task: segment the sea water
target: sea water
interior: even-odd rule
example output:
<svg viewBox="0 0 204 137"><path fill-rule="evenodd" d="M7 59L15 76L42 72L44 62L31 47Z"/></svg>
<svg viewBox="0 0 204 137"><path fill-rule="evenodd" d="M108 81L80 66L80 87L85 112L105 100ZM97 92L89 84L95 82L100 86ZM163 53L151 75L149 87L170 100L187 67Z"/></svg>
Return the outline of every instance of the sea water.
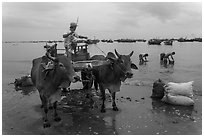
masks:
<svg viewBox="0 0 204 137"><path fill-rule="evenodd" d="M172 46L167 46L162 44L160 45L148 45L147 42L125 43L101 43L101 42L95 45L89 45L88 50L90 56L97 55L105 55L109 52L114 52L115 48L120 54L128 54L134 51L134 53L131 58L132 62L138 66L139 70L133 70L134 76L132 80L138 80L152 82L156 81L157 79L161 79L167 82L183 82L194 81L194 89L201 93L202 87L202 42L174 42ZM14 44L10 43L3 43L2 50L2 71L3 83L6 82L6 83L11 82L15 77L19 77L23 75L29 74L32 66L32 59L39 57L45 54L44 43L18 43ZM173 51L177 54L174 55L175 64L171 66L165 67L160 64L160 53L168 53ZM139 65L139 53L148 53L149 56L147 58L149 61L142 65ZM63 44L59 43L57 48L63 48Z"/></svg>

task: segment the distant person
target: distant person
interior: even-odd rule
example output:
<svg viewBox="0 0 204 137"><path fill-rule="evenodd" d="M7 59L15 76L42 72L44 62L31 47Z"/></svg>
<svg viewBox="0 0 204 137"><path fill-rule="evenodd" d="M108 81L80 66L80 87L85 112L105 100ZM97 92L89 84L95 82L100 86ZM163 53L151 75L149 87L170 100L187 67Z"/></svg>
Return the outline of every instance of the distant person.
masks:
<svg viewBox="0 0 204 137"><path fill-rule="evenodd" d="M173 55L175 55L175 52L171 52L171 53L164 54L166 55L163 57L164 64L167 64L169 60L169 64L174 64L174 60ZM171 56L171 60L170 58Z"/></svg>
<svg viewBox="0 0 204 137"><path fill-rule="evenodd" d="M163 59L165 55L165 53L161 53L160 56L160 61L163 61Z"/></svg>
<svg viewBox="0 0 204 137"><path fill-rule="evenodd" d="M139 55L139 61L142 62L147 62L148 60L147 61L148 54L146 53L142 53L140 54Z"/></svg>
<svg viewBox="0 0 204 137"><path fill-rule="evenodd" d="M78 35L75 31L77 27L77 23L72 22L71 24L70 22L70 32L67 33L63 35L64 41L64 46L66 51L65 52L68 58L69 56L71 59L71 54L76 54L77 41L80 37L81 38L87 39L87 37L81 36Z"/></svg>

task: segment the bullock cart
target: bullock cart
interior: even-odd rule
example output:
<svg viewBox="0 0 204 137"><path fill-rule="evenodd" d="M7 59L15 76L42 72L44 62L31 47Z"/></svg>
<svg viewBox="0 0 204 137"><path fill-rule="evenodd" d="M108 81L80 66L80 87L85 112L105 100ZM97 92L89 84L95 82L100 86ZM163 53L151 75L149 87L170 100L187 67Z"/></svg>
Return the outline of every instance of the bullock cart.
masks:
<svg viewBox="0 0 204 137"><path fill-rule="evenodd" d="M73 67L74 67L75 72L81 72L81 76L83 87L83 89L90 89L92 87L94 79L94 76L92 74L92 70L103 65L107 65L111 63L109 61L99 60L91 60L90 57L90 53L89 55L87 48L88 50L88 45L86 44L84 45L80 45L76 47L76 53L74 54L72 54ZM63 51L66 49L57 49L58 52L60 50ZM64 55L61 53L56 53L59 55Z"/></svg>
<svg viewBox="0 0 204 137"><path fill-rule="evenodd" d="M80 46L77 46L76 54L72 54L72 62L75 72L79 72L81 75L81 80L83 87L83 89L73 89L68 91L70 92L66 93L65 91L66 97L66 98L61 101L61 103L65 102L71 106L84 106L82 107L88 106L92 108L92 107L96 107L98 108L100 103L99 99L100 93L95 91L96 90L91 89L93 82L95 78L92 72L93 72L94 69L96 69L101 66L110 64L110 61L106 60L92 60L90 59L90 55L87 50L88 45L84 45ZM65 49L57 49L57 51L60 50L64 52ZM58 56L64 54L57 53Z"/></svg>
<svg viewBox="0 0 204 137"><path fill-rule="evenodd" d="M97 94L92 92L91 89L93 81L94 81L95 88L99 85L102 98L101 112L105 113L105 102L106 98L105 94L105 90L108 89L111 94L112 100L112 106L114 111L118 111L115 100L115 93L120 90L121 81L125 81L126 78L132 78L133 74L131 69L138 69L136 65L132 63L130 58L133 54L133 50L129 55L121 55L115 50L116 57L112 52L108 53L106 57L98 55L90 58L89 52L88 54L87 49L87 45L82 46L77 48L76 52L72 56L72 61L67 57L59 54L57 48L56 42L53 46L46 45L45 48L47 48L46 56L41 57L37 58L32 61L31 77L32 81L36 87L38 89L44 110L45 115L43 121L44 128L50 126L48 119L48 106L49 104L53 105L54 111L54 121L59 121L62 119L58 116L57 109L57 102L62 101L61 103L64 104L62 100L61 95L61 91L67 91L65 88L72 82L80 81L79 76L74 72L81 72L81 80L84 88L80 90L79 94L73 95L78 92L74 89L64 93L66 93L65 100L72 102L76 100L80 102L83 97L85 97L85 103L88 96L90 97L89 102L96 102L95 99L99 100L99 95L96 99ZM52 60L55 63L50 63L48 59ZM90 90L93 95L89 96ZM83 101L79 104L84 104ZM107 65L111 63L111 66ZM94 76L97 78L94 80ZM85 92L83 91L88 91L89 93ZM70 96L72 98L66 98ZM110 60L105 60L107 58Z"/></svg>

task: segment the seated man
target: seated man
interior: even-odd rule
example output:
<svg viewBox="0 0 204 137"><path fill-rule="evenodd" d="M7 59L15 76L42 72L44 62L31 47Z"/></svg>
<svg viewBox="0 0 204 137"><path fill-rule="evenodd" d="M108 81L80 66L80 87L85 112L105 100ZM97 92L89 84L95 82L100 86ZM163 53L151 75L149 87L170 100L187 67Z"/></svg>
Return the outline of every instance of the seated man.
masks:
<svg viewBox="0 0 204 137"><path fill-rule="evenodd" d="M147 58L148 54L146 53L143 53L139 54L139 61L142 62L147 62Z"/></svg>
<svg viewBox="0 0 204 137"><path fill-rule="evenodd" d="M45 56L47 57L48 61L46 65L45 66L45 71L48 70L55 68L54 67L54 63L50 58L56 57L57 52L56 54L56 48L57 44L55 43L54 45L50 46L46 44L47 45L43 47L46 48L46 52Z"/></svg>
<svg viewBox="0 0 204 137"><path fill-rule="evenodd" d="M87 37L82 36L78 35L75 31L77 27L77 23L72 22L71 24L70 22L70 32L67 33L63 35L64 41L64 46L66 51L65 52L66 55L71 58L71 54L76 54L77 41L79 41L79 39L87 39Z"/></svg>

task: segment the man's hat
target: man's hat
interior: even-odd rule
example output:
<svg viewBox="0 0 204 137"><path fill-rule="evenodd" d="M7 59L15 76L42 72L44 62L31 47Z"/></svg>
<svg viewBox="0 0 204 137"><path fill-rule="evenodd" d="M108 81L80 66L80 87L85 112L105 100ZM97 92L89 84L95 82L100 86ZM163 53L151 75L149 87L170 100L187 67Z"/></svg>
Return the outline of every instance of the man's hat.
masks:
<svg viewBox="0 0 204 137"><path fill-rule="evenodd" d="M70 27L76 27L78 25L76 23L72 22L71 24L70 22Z"/></svg>

